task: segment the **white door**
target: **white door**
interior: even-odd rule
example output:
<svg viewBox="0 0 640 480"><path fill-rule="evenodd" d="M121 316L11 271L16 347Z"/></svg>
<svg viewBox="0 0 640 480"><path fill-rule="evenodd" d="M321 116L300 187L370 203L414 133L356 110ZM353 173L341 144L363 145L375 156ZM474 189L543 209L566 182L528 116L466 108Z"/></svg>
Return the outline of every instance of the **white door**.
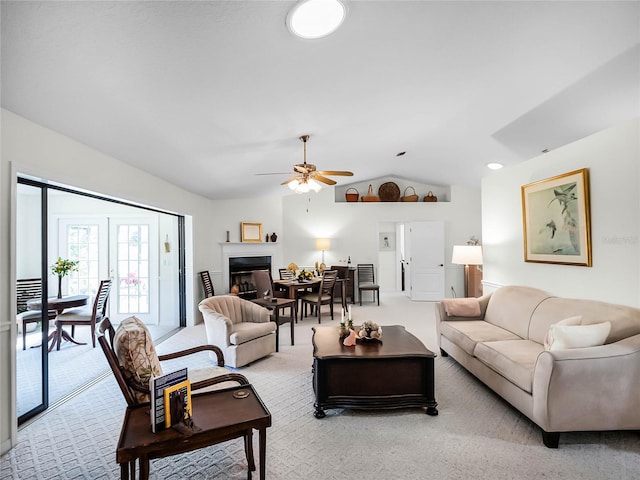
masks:
<svg viewBox="0 0 640 480"><path fill-rule="evenodd" d="M150 215L149 217L118 217L110 218L110 262L113 280L111 295L111 305L110 316L112 320L117 323L130 316L134 315L146 324L158 324L158 251L159 245L157 216Z"/></svg>
<svg viewBox="0 0 640 480"><path fill-rule="evenodd" d="M405 235L407 240L407 256L411 283L410 287L411 299L421 301L438 301L444 298L445 283L444 254L444 222L410 222L409 227L409 235Z"/></svg>

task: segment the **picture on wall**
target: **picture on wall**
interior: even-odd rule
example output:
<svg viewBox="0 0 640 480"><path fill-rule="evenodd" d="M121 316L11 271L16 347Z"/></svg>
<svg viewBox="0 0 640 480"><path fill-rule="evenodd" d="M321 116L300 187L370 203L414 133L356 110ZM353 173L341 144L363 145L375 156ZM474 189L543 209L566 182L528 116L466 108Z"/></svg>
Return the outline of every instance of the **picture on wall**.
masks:
<svg viewBox="0 0 640 480"><path fill-rule="evenodd" d="M379 235L379 251L395 251L395 232L380 232Z"/></svg>
<svg viewBox="0 0 640 480"><path fill-rule="evenodd" d="M241 242L262 242L262 223L241 222Z"/></svg>
<svg viewBox="0 0 640 480"><path fill-rule="evenodd" d="M524 238L524 253L526 262L551 263L585 266L592 266L590 226L590 213L588 169L582 169L521 186Z"/></svg>

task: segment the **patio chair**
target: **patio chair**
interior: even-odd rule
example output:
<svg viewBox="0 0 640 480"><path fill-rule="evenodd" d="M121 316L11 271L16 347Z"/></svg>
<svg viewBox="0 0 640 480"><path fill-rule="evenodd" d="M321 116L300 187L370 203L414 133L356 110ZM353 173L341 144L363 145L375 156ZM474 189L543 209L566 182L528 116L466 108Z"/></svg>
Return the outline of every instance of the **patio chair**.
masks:
<svg viewBox="0 0 640 480"><path fill-rule="evenodd" d="M31 299L41 299L42 293L42 280L39 278L30 278L28 279L18 279L16 287L17 309L17 313L16 320L18 328L18 332L22 333L23 350L26 350L26 334L29 325L41 321L42 317L42 310L28 310L27 305L27 301ZM47 315L49 320L55 319L57 315L56 310L48 310Z"/></svg>
<svg viewBox="0 0 640 480"><path fill-rule="evenodd" d="M62 330L64 326L71 325L71 339L75 334L75 326L89 326L91 330L91 336L93 348L95 348L95 327L106 315L107 302L112 284L112 280L108 279L101 281L92 306L80 307L68 310L58 315L55 322L56 328L56 334L53 339L56 343L56 349L60 351L60 346L63 335ZM83 343L72 340L75 344L84 345Z"/></svg>

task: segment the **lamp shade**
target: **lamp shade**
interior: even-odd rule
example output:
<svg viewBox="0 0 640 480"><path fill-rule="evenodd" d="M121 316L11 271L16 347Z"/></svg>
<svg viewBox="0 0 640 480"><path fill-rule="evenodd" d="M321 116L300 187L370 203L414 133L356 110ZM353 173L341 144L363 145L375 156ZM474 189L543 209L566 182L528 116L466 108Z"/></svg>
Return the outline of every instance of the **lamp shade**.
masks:
<svg viewBox="0 0 640 480"><path fill-rule="evenodd" d="M316 238L315 243L316 241L316 250L318 250L325 251L330 249L331 243L329 238Z"/></svg>
<svg viewBox="0 0 640 480"><path fill-rule="evenodd" d="M482 265L483 261L482 254L482 248L478 245L454 245L453 249L452 260L451 260L453 264L468 265Z"/></svg>

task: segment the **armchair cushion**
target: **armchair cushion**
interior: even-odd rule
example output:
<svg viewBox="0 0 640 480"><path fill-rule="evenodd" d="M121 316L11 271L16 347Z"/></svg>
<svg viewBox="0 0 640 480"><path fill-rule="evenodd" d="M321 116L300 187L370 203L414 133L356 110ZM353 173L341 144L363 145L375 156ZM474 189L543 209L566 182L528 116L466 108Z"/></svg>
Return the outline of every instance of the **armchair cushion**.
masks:
<svg viewBox="0 0 640 480"><path fill-rule="evenodd" d="M148 387L151 376L157 376L163 373L150 333L144 324L134 316L125 319L121 322L115 333L113 344L116 355L126 377L132 378L141 384ZM136 399L141 403L149 401L149 395L141 392L135 392Z"/></svg>
<svg viewBox="0 0 640 480"><path fill-rule="evenodd" d="M266 335L268 335L274 332L274 325L272 322L262 323L253 323L247 322L245 323L239 323L234 325L233 330L229 338L230 343L234 345L239 345Z"/></svg>

